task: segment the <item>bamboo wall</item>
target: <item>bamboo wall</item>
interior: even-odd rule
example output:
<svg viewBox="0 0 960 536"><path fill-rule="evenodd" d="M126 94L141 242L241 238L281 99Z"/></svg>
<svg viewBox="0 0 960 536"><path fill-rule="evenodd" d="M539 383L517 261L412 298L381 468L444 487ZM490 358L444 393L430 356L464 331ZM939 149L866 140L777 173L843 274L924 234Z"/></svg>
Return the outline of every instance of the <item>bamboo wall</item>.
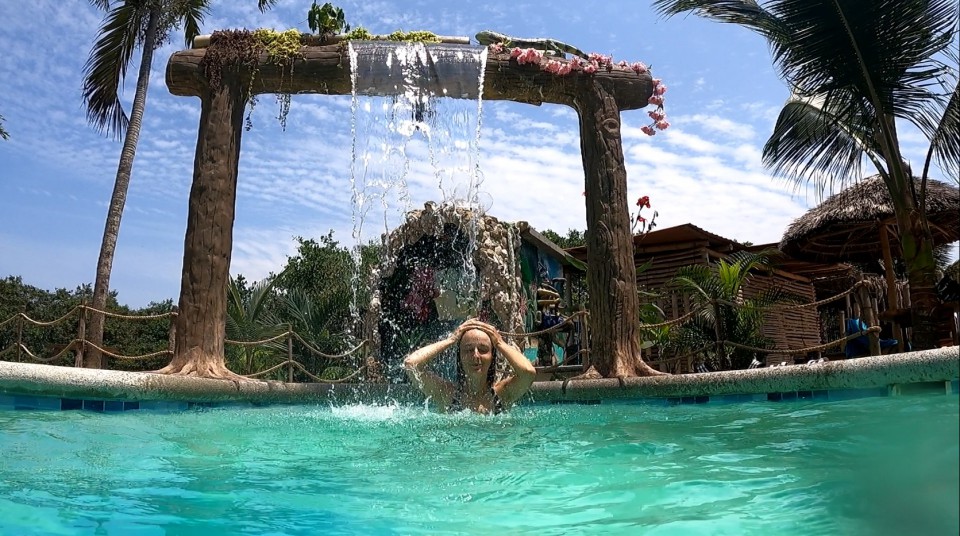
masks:
<svg viewBox="0 0 960 536"><path fill-rule="evenodd" d="M638 287L660 292L662 296L654 302L663 310L667 320L678 318L691 310L691 300L679 292L670 290L668 283L676 274L677 270L684 266L709 263L710 259L723 258L724 254L701 246L637 256L635 260L638 267L652 259L652 265L637 277ZM775 310L766 315L762 334L773 340L773 349L800 349L821 344L821 332L818 313L815 308L792 309L786 310ZM816 300L815 289L810 281L805 278L782 273L770 276L754 274L745 285L744 294L749 297L778 285L787 293L795 296L797 303L808 303ZM793 363L800 355L771 355L767 357L767 365L784 362ZM651 348L645 352L645 358L652 361L672 357L668 355L660 355L659 349ZM689 373L689 363L680 364L679 371Z"/></svg>

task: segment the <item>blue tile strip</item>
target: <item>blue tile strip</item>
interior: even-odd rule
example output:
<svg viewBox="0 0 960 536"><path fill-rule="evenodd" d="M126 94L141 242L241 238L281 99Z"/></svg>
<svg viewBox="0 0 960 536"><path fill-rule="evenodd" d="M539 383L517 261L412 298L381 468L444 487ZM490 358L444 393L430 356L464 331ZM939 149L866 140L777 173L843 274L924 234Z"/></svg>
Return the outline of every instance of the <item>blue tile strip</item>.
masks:
<svg viewBox="0 0 960 536"><path fill-rule="evenodd" d="M660 406L710 404L734 404L754 402L831 401L851 400L860 398L891 396L886 386L881 388L826 390L705 396L690 396L663 398L564 400L551 400L550 404L574 404L578 405L619 404ZM226 407L252 407L250 403L227 402L223 403L177 401L135 401L82 399L0 394L0 410L51 410L64 411L75 410L112 413L131 411L175 412ZM949 392L955 395L960 394L960 380L951 380ZM921 384L905 384L901 387L906 391L912 387L927 387L926 392L931 392L931 383ZM945 384L942 392L947 393Z"/></svg>

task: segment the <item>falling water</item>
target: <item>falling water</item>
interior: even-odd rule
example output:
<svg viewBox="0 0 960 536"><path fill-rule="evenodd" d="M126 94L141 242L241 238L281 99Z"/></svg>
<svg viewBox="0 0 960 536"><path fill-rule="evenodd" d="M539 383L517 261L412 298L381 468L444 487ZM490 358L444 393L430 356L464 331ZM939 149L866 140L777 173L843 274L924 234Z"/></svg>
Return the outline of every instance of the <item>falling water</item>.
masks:
<svg viewBox="0 0 960 536"><path fill-rule="evenodd" d="M478 148L481 122L483 78L487 49L465 45L380 42L351 42L349 48L352 71L352 149L351 180L354 208L354 238L370 235L363 228L377 204L383 209L383 232L387 230L415 205L411 190L428 194L415 204L428 200L479 205L481 176L479 168ZM432 175L432 185L426 181Z"/></svg>
<svg viewBox="0 0 960 536"><path fill-rule="evenodd" d="M465 45L382 42L349 42L352 90L352 159L350 173L355 266L360 266L360 246L381 234L385 237L402 222L407 213L429 201L469 208L479 215L488 207L481 194L482 178L479 163L479 140L481 129L483 79L487 48ZM467 245L459 252L459 280L441 282L442 286L457 286L459 292L475 292L477 276L473 260L477 234L477 221L454 222L458 227L456 235L466 238ZM357 313L357 289L369 282L359 280L359 270L355 274L353 313Z"/></svg>

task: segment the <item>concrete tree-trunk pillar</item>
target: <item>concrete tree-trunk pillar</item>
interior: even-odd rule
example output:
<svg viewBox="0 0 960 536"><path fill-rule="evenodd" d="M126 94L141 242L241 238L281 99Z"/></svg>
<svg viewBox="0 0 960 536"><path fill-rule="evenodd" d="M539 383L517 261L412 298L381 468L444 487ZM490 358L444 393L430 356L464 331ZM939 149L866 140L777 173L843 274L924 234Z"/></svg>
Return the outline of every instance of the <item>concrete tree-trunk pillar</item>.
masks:
<svg viewBox="0 0 960 536"><path fill-rule="evenodd" d="M232 249L232 241L239 160L247 84L235 69L224 70L219 87L206 89L201 95L201 112L192 187L190 193L182 273L181 290L176 320L174 354L171 364L158 372L236 379L242 378L226 369L224 352L227 288Z"/></svg>
<svg viewBox="0 0 960 536"><path fill-rule="evenodd" d="M592 371L587 371L586 376L618 377L662 374L643 362L640 356L638 314L639 307L633 251L633 239L627 197L627 181L621 140L620 111L614 95L601 80L597 80L585 85L573 101L579 117L582 156L585 175L588 267L587 275L590 300L591 362Z"/></svg>

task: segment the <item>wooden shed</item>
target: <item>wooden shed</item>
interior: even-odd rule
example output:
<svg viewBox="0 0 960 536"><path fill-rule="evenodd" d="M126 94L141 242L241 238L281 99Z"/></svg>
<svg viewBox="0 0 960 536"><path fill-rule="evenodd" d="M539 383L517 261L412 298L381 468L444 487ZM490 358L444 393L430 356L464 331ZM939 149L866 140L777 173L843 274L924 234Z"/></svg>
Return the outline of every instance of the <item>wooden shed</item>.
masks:
<svg viewBox="0 0 960 536"><path fill-rule="evenodd" d="M664 312L668 320L678 318L691 310L690 297L670 289L668 283L676 274L678 268L696 264L709 264L725 258L737 251L758 251L757 246L749 246L707 231L691 224L659 229L634 238L634 263L638 267L650 262L649 267L637 275L638 287L658 292L660 296L655 302ZM822 343L818 311L814 308L771 311L764 322L764 335L770 338L776 350L808 348ZM756 293L777 285L804 303L816 301L816 290L810 278L778 267L771 272L754 274L743 288L747 294ZM768 363L792 362L801 355L787 356L778 354L767 358ZM568 249L570 254L579 259L586 259L586 247ZM671 357L659 355L656 348L651 348L645 358L651 361Z"/></svg>

